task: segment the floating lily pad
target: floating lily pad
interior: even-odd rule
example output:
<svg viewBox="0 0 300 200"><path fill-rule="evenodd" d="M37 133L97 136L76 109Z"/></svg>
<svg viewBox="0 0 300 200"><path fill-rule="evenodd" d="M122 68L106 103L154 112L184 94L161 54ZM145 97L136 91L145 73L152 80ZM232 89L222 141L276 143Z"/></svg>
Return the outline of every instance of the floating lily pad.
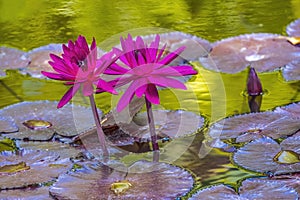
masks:
<svg viewBox="0 0 300 200"><path fill-rule="evenodd" d="M247 179L243 181L238 193L232 188L224 185L218 185L209 187L199 191L190 198L192 200L200 199L207 200L221 199L228 200L243 200L258 199L263 200L278 199L293 200L298 199L299 196L295 189L287 186L280 182L272 181L268 181L257 179Z"/></svg>
<svg viewBox="0 0 300 200"><path fill-rule="evenodd" d="M58 154L60 159L69 158L77 156L81 151L77 148L75 148L69 145L70 144L65 144L58 142L36 142L26 141L28 142L21 141L17 141L17 146L20 148L27 150L43 150L48 152L52 152Z"/></svg>
<svg viewBox="0 0 300 200"><path fill-rule="evenodd" d="M8 134L5 134L6 137L18 139L35 140L42 141L49 140L53 138L55 133L61 136L66 137L72 137L77 135L80 133L88 131L94 127L94 122L93 115L91 110L85 107L69 104L59 109L56 108L58 102L44 101L37 101L33 102L24 102L12 105L4 108L0 110L0 117L5 116L13 118L15 123L20 131Z"/></svg>
<svg viewBox="0 0 300 200"><path fill-rule="evenodd" d="M287 26L286 31L289 36L295 37L300 36L300 19L298 19L292 22Z"/></svg>
<svg viewBox="0 0 300 200"><path fill-rule="evenodd" d="M13 119L13 118L10 117L0 116L0 133L6 133L17 132L18 130L18 128Z"/></svg>
<svg viewBox="0 0 300 200"><path fill-rule="evenodd" d="M16 153L8 152L2 152L0 155L0 178L1 180L0 185L0 189L7 189L22 188L24 187L52 181L60 174L66 172L70 166L70 162L67 160L59 160L59 155L52 153L44 151L34 150L24 150Z"/></svg>
<svg viewBox="0 0 300 200"><path fill-rule="evenodd" d="M292 118L288 115L281 113L272 112L266 111L268 112L252 113L248 114L238 115L220 120L216 122L210 126L208 131L208 135L213 138L218 138L224 140L235 139L235 142L247 142L261 137L266 136L276 139L278 138L287 136L292 134L299 130L300 126L299 120Z"/></svg>
<svg viewBox="0 0 300 200"><path fill-rule="evenodd" d="M263 173L280 174L296 172L300 171L300 136L293 136L286 139L279 144L272 139L267 137L258 139L245 145L245 146L241 148L234 154L233 159L235 163L244 168L249 170Z"/></svg>
<svg viewBox="0 0 300 200"><path fill-rule="evenodd" d="M258 33L250 34L242 35L235 37L225 39L217 42L213 44L212 50L207 57L200 57L199 59L202 65L206 68L217 72L234 73L240 72L250 65L258 72L271 71L283 66L298 58L298 56L300 49L288 42L286 38L282 36L274 34Z"/></svg>
<svg viewBox="0 0 300 200"><path fill-rule="evenodd" d="M6 75L4 71L4 70L9 69L20 69L24 68L29 64L30 60L30 59L26 53L20 50L14 48L4 47L0 47L0 76L4 76Z"/></svg>
<svg viewBox="0 0 300 200"><path fill-rule="evenodd" d="M288 81L295 81L300 80L300 60L298 59L299 60L295 60L291 62L284 67L283 66L282 73L282 74L285 80Z"/></svg>
<svg viewBox="0 0 300 200"><path fill-rule="evenodd" d="M182 64L186 61L193 61L197 59L199 57L207 55L210 51L212 47L211 46L210 42L204 39L188 34L181 32L168 32L170 33L165 33L159 34L160 36L160 43L162 44L166 44L167 46L166 50L171 51L173 51L182 46L186 47L185 51L181 54L180 53L180 58L178 58L172 63L178 64ZM156 35L147 35L149 36L145 36L141 37L147 42L148 41L150 42L154 40Z"/></svg>
<svg viewBox="0 0 300 200"><path fill-rule="evenodd" d="M285 115L291 115L292 119L293 118L299 119L300 117L300 102L296 102L298 103L293 103L285 106L279 107L278 106L275 110L275 112L287 114Z"/></svg>
<svg viewBox="0 0 300 200"><path fill-rule="evenodd" d="M1 199L10 200L22 199L23 200L53 200L53 199L49 194L49 187L39 187L37 188L31 188L21 189L5 190L1 190L0 193L0 197Z"/></svg>
<svg viewBox="0 0 300 200"><path fill-rule="evenodd" d="M194 133L201 128L204 124L204 118L192 112L185 111L179 110L174 111L170 110L154 110L153 113L155 124L156 129L156 133L160 139L164 138L168 138L172 139L185 136ZM139 113L133 117L133 121L128 124L119 124L120 128L126 133L142 141L150 141L150 137L151 139L148 123L147 116L147 112L142 112L144 113Z"/></svg>
<svg viewBox="0 0 300 200"><path fill-rule="evenodd" d="M127 171L117 171L117 169L102 165L92 166L86 166L82 169L66 174L61 175L58 180L50 189L50 194L57 199L168 199L166 198L173 199L184 195L190 190L193 185L193 178L188 172L180 168L164 163L156 163L145 161L138 161L129 167ZM113 189L119 186L120 190L115 190Z"/></svg>

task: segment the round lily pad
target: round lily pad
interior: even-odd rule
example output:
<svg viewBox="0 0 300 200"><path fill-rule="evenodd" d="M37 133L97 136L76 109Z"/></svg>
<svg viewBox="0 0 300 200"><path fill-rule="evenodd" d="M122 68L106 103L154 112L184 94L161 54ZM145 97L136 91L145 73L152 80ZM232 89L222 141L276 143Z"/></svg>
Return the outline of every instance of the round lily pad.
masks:
<svg viewBox="0 0 300 200"><path fill-rule="evenodd" d="M50 194L57 199L175 199L186 194L190 190L193 185L193 178L188 172L180 168L164 163L143 161L139 161L128 167L128 171L117 171L117 170L104 165L88 166L76 171L61 175L58 180L50 189Z"/></svg>
<svg viewBox="0 0 300 200"><path fill-rule="evenodd" d="M154 110L153 113L154 121L156 129L156 133L159 139L172 139L185 136L194 133L198 130L203 127L205 121L203 117L192 112L185 111L181 110ZM151 137L148 124L147 113L143 112L144 113L139 113L133 117L133 120L128 124L119 124L120 128L126 133L141 141L150 141Z"/></svg>
<svg viewBox="0 0 300 200"><path fill-rule="evenodd" d="M288 81L296 81L300 80L300 60L298 59L299 60L295 60L289 63L285 66L284 66L282 70L282 74L285 80Z"/></svg>
<svg viewBox="0 0 300 200"><path fill-rule="evenodd" d="M61 136L66 137L72 137L84 132L88 131L94 127L94 122L93 115L91 109L85 107L69 104L59 109L56 108L58 102L44 101L37 101L33 102L23 102L16 104L11 105L4 108L0 110L0 117L5 116L13 118L14 122L17 126L19 130L18 132L6 134L5 135L10 138L32 140L42 141L49 140L53 138L55 133Z"/></svg>
<svg viewBox="0 0 300 200"><path fill-rule="evenodd" d="M265 136L267 136L275 139L288 136L294 134L300 127L299 119L292 118L287 114L268 111L266 112L254 113L238 115L226 118L218 121L214 123L209 127L208 134L212 138L218 138L222 140L226 140L235 139L235 142L246 142Z"/></svg>
<svg viewBox="0 0 300 200"><path fill-rule="evenodd" d="M48 62L50 59L49 53L57 54L58 55L62 53L62 44L50 44L48 45L36 48L28 52L28 55L31 61L29 65L22 71L22 73L31 75L32 76L36 78L47 78L41 74L41 71L45 71L54 72L54 71L51 65L50 66Z"/></svg>
<svg viewBox="0 0 300 200"><path fill-rule="evenodd" d="M286 38L282 36L274 34L260 33L256 33L254 34L250 34L242 35L235 37L225 39L212 44L213 46L212 50L208 56L199 58L200 63L206 68L214 71L227 73L231 73L231 74L239 72L243 70L249 66L253 67L258 72L272 71L287 64L296 59L297 59L300 49L288 42Z"/></svg>
<svg viewBox="0 0 300 200"><path fill-rule="evenodd" d="M296 20L292 22L287 26L286 31L289 36L295 37L300 36L300 19L296 19Z"/></svg>
<svg viewBox="0 0 300 200"><path fill-rule="evenodd" d="M4 70L9 69L20 69L24 68L30 63L30 59L27 54L23 51L14 48L4 47L0 47L0 76L4 76L6 75L4 71Z"/></svg>
<svg viewBox="0 0 300 200"><path fill-rule="evenodd" d="M226 200L243 200L258 199L263 200L278 199L293 200L298 199L299 195L295 189L287 186L280 182L272 181L268 181L257 179L246 179L242 184L239 189L238 193L232 188L228 186L222 185L218 185L209 187L199 191L190 198L190 200L202 199L205 200L223 199Z"/></svg>
<svg viewBox="0 0 300 200"><path fill-rule="evenodd" d="M59 174L66 172L70 167L70 162L67 160L59 160L59 155L49 152L37 150L23 150L15 153L9 152L4 152L0 153L0 178L1 180L0 185L0 189L7 189L22 188L28 186L35 185L52 181L57 178Z"/></svg>
<svg viewBox="0 0 300 200"><path fill-rule="evenodd" d="M13 119L13 118L10 117L0 116L0 133L8 133L17 132L18 130L18 128Z"/></svg>
<svg viewBox="0 0 300 200"><path fill-rule="evenodd" d="M258 139L247 144L243 147L238 150L233 156L233 161L240 166L244 168L252 171L264 173L269 174L280 174L291 173L300 171L300 136L292 136L282 141L280 144L270 138L266 137Z"/></svg>
<svg viewBox="0 0 300 200"><path fill-rule="evenodd" d="M10 200L22 199L23 200L41 200L39 199L46 200L53 200L53 199L49 194L49 187L44 187L32 188L28 187L30 188L22 189L5 190L1 190L0 193L0 197L1 199Z"/></svg>

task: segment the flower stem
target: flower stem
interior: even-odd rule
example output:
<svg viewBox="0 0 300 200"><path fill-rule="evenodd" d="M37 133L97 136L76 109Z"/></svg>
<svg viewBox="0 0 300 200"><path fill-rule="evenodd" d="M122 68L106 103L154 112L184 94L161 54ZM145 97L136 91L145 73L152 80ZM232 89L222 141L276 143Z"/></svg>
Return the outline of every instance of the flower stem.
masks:
<svg viewBox="0 0 300 200"><path fill-rule="evenodd" d="M104 158L108 158L109 154L105 141L105 136L101 126L100 119L97 110L95 102L94 97L95 96L91 95L89 97L92 110L95 122L96 125L98 138L102 149Z"/></svg>
<svg viewBox="0 0 300 200"><path fill-rule="evenodd" d="M157 142L157 136L155 132L155 127L153 115L152 109L152 105L151 102L149 102L145 97L146 105L148 120L149 127L151 138L153 151L159 151L159 146Z"/></svg>

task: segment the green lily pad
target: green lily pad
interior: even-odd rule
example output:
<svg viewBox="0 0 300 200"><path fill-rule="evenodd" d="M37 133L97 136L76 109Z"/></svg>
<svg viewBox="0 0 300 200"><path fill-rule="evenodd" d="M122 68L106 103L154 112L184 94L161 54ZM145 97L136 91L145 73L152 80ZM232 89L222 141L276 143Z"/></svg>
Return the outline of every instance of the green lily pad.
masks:
<svg viewBox="0 0 300 200"><path fill-rule="evenodd" d="M0 152L7 151L13 151L17 150L17 149L16 145L14 141L8 138L3 138L5 139L1 139L0 142Z"/></svg>

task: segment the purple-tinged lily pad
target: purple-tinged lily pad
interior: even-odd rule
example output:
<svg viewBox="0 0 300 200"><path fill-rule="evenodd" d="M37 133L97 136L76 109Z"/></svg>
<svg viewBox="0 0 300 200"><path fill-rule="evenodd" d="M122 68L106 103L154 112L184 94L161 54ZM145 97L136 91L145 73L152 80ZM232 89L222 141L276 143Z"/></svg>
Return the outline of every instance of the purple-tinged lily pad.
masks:
<svg viewBox="0 0 300 200"><path fill-rule="evenodd" d="M13 119L13 118L10 117L0 116L0 133L8 133L17 132L18 130L18 128Z"/></svg>
<svg viewBox="0 0 300 200"><path fill-rule="evenodd" d="M72 137L84 132L88 131L94 127L94 122L92 113L91 109L85 107L69 104L59 109L56 108L58 102L44 101L37 101L33 102L24 102L8 106L0 110L0 116L5 116L13 118L15 123L20 131L13 133L5 134L6 137L17 139L21 139L42 141L46 141L52 139L55 133L63 137Z"/></svg>
<svg viewBox="0 0 300 200"><path fill-rule="evenodd" d="M289 36L295 37L299 37L300 35L300 19L298 19L292 22L287 26L286 31Z"/></svg>
<svg viewBox="0 0 300 200"><path fill-rule="evenodd" d="M289 42L286 37L274 34L258 33L250 34L242 35L235 37L225 39L217 42L213 44L212 50L207 57L200 57L199 59L201 64L206 68L217 72L234 73L240 72L250 65L258 72L272 71L289 63L299 57L300 49Z"/></svg>
<svg viewBox="0 0 300 200"><path fill-rule="evenodd" d="M155 124L156 129L156 133L160 139L166 138L168 139L172 139L185 136L194 133L203 127L205 121L203 117L192 112L185 111L181 110L154 110L153 113ZM150 137L151 139L148 123L146 111L142 113L139 113L133 117L133 121L128 124L120 124L121 131L122 130L140 141L150 141Z"/></svg>
<svg viewBox="0 0 300 200"><path fill-rule="evenodd" d="M77 171L61 175L58 180L50 189L50 194L57 199L107 199L175 199L186 194L190 190L193 185L193 178L188 172L178 167L163 163L143 161L138 161L129 167L127 171L116 171L118 170L104 165L92 166L85 166L84 168Z"/></svg>
<svg viewBox="0 0 300 200"><path fill-rule="evenodd" d="M68 144L64 144L59 142L34 142L28 141L26 142L22 141L18 141L16 142L18 147L27 150L41 150L58 154L60 159L69 158L77 156L81 151L77 148L73 147Z"/></svg>
<svg viewBox="0 0 300 200"><path fill-rule="evenodd" d="M11 200L17 200L15 199L22 200L53 200L53 199L49 194L49 187L47 187L29 188L31 187L24 189L3 190L1 190L0 193L0 199Z"/></svg>
<svg viewBox="0 0 300 200"><path fill-rule="evenodd" d="M59 176L59 174L66 172L70 167L70 161L67 159L63 160L59 160L59 155L50 152L35 150L23 150L15 153L9 152L2 152L0 155L0 178L1 180L0 185L0 189L7 189L22 188L28 186L35 185L52 181Z"/></svg>
<svg viewBox="0 0 300 200"><path fill-rule="evenodd" d="M175 59L176 60L171 63L176 65L181 64L182 64L187 61L193 61L202 56L206 56L210 51L212 47L211 46L210 42L204 39L188 34L181 32L167 32L169 33L164 33L160 34L160 39L161 47L166 44L166 50L172 52L170 51L174 51L177 49L182 46L186 47L185 51L181 54L179 58ZM156 35L145 35L147 36L142 36L143 40L149 43L153 41Z"/></svg>
<svg viewBox="0 0 300 200"><path fill-rule="evenodd" d="M267 136L275 139L288 136L293 134L300 129L300 125L299 120L292 118L288 115L281 113L267 111L267 112L254 113L238 115L230 117L220 120L216 122L210 126L208 131L208 135L214 139L217 138L224 140L235 139L235 142L246 142L265 136Z"/></svg>
<svg viewBox="0 0 300 200"><path fill-rule="evenodd" d="M298 59L299 60L295 60L291 62L284 67L283 66L282 73L282 74L285 80L288 81L296 81L300 80L300 60Z"/></svg>
<svg viewBox="0 0 300 200"><path fill-rule="evenodd" d="M280 144L270 138L266 137L258 139L247 144L236 152L233 157L234 162L240 166L244 168L252 171L264 173L269 174L280 174L291 173L300 171L300 136L292 136L282 141Z"/></svg>
<svg viewBox="0 0 300 200"><path fill-rule="evenodd" d="M285 113L287 115L291 115L292 118L300 119L300 102L296 102L298 103L293 103L285 106L279 107L278 106L275 110L275 112L281 113Z"/></svg>
<svg viewBox="0 0 300 200"><path fill-rule="evenodd" d="M20 50L14 48L4 47L0 47L0 76L4 76L6 75L4 71L2 70L11 69L21 69L26 67L30 62L30 60L27 54L24 52Z"/></svg>
<svg viewBox="0 0 300 200"><path fill-rule="evenodd" d="M194 200L198 199L205 200L216 200L214 199L223 200L252 200L257 199L264 200L277 199L294 200L299 198L299 196L295 189L287 186L280 182L272 181L268 181L257 179L247 179L243 181L238 193L232 188L224 185L218 185L209 187L199 191L190 198L190 200Z"/></svg>

